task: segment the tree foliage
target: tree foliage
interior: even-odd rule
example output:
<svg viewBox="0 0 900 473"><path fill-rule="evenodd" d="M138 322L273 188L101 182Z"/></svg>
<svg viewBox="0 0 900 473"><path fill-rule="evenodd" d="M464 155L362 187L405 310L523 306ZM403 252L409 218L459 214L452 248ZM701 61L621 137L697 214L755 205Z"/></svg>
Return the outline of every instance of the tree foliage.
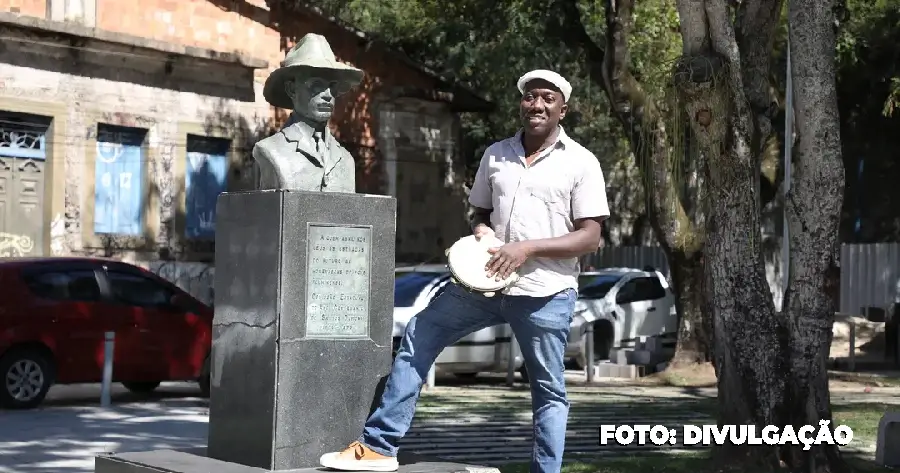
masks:
<svg viewBox="0 0 900 473"><path fill-rule="evenodd" d="M849 15L838 39L838 56L843 75L864 73L871 88L866 93L852 94L858 98L868 97L882 104L883 116L892 116L896 108L900 107L900 49L897 44L900 39L900 0L849 0L847 6ZM865 107L869 105L865 100L860 106Z"/></svg>
<svg viewBox="0 0 900 473"><path fill-rule="evenodd" d="M519 95L515 88L517 77L529 70L539 68L554 69L570 79L574 89L571 113L566 120L567 132L590 149L607 165L628 157L623 134L613 121L601 86L592 81L583 52L574 50L545 29L553 13L544 2L529 0L486 1L482 0L461 0L450 2L435 0L412 0L400 2L388 0L320 0L308 2L380 38L441 74L467 84L498 105L497 112L487 117L467 116L463 123L469 138L483 149L492 141L504 138L519 127L518 110ZM648 2L639 13L642 34L633 38L635 67L648 77L648 86L662 87L668 62L674 59L680 47L674 8L659 8L656 2ZM586 11L585 24L591 34L602 34L604 27L602 7L585 1Z"/></svg>
<svg viewBox="0 0 900 473"><path fill-rule="evenodd" d="M862 242L900 241L900 194L893 192L900 177L900 166L895 158L900 142L900 113L896 112L900 83L900 0L849 0L847 4L848 17L842 26L838 39L838 79L845 171L848 176L842 223L842 241Z"/></svg>

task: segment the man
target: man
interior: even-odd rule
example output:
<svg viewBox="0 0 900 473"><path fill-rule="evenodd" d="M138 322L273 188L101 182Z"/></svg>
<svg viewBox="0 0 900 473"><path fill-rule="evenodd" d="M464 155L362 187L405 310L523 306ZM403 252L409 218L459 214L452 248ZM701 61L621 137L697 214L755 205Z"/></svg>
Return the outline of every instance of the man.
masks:
<svg viewBox="0 0 900 473"><path fill-rule="evenodd" d="M559 123L567 111L572 87L563 77L551 71L537 70L525 74L517 83L521 93L520 114L524 127L513 137L493 144L485 151L468 200L477 209L471 226L477 239L493 233L507 244L490 250L493 255L486 268L489 274L503 279L515 270L521 277L501 295L489 298L452 284L425 309L410 320L378 407L369 418L359 439L344 451L326 454L319 460L323 466L346 471L394 471L399 467L396 458L399 442L410 427L421 385L434 361L444 348L474 331L508 322L518 340L529 376L534 408L534 440L531 472L560 472L563 455L568 409L564 377L564 354L576 299L580 256L596 251L601 241L601 223L609 214L603 175L596 157L565 134Z"/></svg>
<svg viewBox="0 0 900 473"><path fill-rule="evenodd" d="M285 127L277 133L260 141L254 146L253 155L260 168L260 189L296 189L310 191L355 192L355 166L353 156L338 143L328 129L328 122L334 109L336 96L348 91L361 80L364 72L351 66L338 62L325 38L316 34L307 34L289 51L283 64L269 76L264 87L264 96L271 105L295 111Z"/></svg>

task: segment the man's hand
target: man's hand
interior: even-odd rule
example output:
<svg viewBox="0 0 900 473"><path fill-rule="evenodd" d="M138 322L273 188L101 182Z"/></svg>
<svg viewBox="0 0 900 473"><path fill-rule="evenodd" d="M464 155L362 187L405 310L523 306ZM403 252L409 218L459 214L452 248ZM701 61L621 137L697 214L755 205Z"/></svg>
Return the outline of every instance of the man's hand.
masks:
<svg viewBox="0 0 900 473"><path fill-rule="evenodd" d="M485 267L489 277L495 277L496 282L506 278L513 272L519 268L532 255L532 246L526 241L522 242L512 242L499 247L491 248L488 251L493 255Z"/></svg>
<svg viewBox="0 0 900 473"><path fill-rule="evenodd" d="M483 237L487 236L489 237L494 235L494 231L488 226L484 224L479 224L473 229L473 233L476 239L476 240L480 241Z"/></svg>

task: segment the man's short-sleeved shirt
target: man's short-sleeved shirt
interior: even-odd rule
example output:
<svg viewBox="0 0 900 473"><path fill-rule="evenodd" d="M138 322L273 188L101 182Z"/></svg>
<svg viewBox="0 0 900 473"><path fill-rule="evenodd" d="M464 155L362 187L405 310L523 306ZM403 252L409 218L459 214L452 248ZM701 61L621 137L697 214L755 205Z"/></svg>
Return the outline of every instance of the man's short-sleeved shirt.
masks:
<svg viewBox="0 0 900 473"><path fill-rule="evenodd" d="M492 210L491 223L497 237L507 243L519 241L560 237L575 230L574 222L579 219L609 216L605 182L601 167L594 154L570 138L560 128L557 141L541 153L530 166L526 166L521 129L515 136L493 144L484 152L468 201L476 207ZM579 259L530 258L518 271L521 278L504 293L539 297L548 296L569 288L578 289Z"/></svg>

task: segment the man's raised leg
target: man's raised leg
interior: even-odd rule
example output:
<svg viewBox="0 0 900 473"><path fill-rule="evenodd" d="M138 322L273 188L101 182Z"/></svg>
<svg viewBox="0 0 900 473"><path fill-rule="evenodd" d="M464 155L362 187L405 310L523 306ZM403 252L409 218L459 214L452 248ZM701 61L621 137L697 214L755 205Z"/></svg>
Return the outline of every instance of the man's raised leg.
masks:
<svg viewBox="0 0 900 473"><path fill-rule="evenodd" d="M487 298L479 294L472 294L449 282L444 292L434 299L428 307L412 318L408 324L381 398L376 409L368 419L359 439L342 452L327 453L319 459L322 466L345 471L394 471L399 467L396 458L400 439L405 435L411 424L422 385L433 363L443 349L475 331L503 323L500 314L500 298Z"/></svg>

